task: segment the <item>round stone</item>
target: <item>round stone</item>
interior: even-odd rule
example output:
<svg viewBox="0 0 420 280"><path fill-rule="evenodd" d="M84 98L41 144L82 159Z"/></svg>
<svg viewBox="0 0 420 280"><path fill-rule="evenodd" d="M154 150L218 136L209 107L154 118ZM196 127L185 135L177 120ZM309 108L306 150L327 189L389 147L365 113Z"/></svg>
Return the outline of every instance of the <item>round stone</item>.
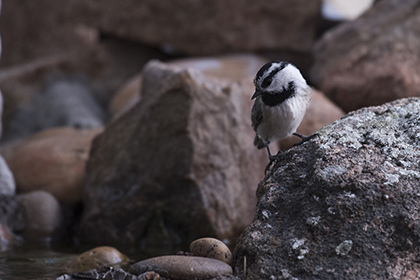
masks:
<svg viewBox="0 0 420 280"><path fill-rule="evenodd" d="M232 258L232 254L229 248L221 241L217 239L213 238L202 238L192 242L190 245L190 249L192 253L196 256L206 257L216 259L224 262L230 264Z"/></svg>

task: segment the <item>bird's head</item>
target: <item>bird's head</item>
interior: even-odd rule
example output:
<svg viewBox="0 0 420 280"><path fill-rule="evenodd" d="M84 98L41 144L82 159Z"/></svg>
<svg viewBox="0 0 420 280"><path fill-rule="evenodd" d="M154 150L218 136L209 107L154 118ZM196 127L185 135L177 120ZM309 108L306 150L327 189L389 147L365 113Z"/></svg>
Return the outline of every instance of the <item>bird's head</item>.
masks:
<svg viewBox="0 0 420 280"><path fill-rule="evenodd" d="M308 86L300 71L293 65L287 62L281 61L271 61L273 62L266 63L257 73L254 79L255 91L252 99L262 96L266 100L275 98L277 103L282 102L300 92L299 89L307 90Z"/></svg>

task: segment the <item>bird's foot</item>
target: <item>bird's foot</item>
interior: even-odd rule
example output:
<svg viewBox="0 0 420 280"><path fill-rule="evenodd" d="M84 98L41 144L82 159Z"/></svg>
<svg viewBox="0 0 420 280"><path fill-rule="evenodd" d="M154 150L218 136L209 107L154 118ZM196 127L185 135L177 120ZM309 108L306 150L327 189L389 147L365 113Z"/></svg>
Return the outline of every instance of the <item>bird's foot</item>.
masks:
<svg viewBox="0 0 420 280"><path fill-rule="evenodd" d="M269 154L269 162L266 167L265 170L265 174L266 176L269 170L270 172L270 168L273 163L278 159L280 155L280 151L275 155L273 155Z"/></svg>
<svg viewBox="0 0 420 280"><path fill-rule="evenodd" d="M315 137L319 136L319 134L317 133L311 134L313 135L306 136L296 133L294 133L292 134L302 139L298 142L293 145L294 146L298 146L310 140Z"/></svg>

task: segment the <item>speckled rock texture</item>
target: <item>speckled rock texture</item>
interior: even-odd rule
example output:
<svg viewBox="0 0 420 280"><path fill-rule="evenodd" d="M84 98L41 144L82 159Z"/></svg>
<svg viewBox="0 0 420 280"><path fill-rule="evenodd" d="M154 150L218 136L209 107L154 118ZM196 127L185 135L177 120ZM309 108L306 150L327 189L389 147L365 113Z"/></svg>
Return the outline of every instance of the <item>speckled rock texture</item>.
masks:
<svg viewBox="0 0 420 280"><path fill-rule="evenodd" d="M251 127L249 115L252 104L250 97L253 91L252 84L244 89L240 84L208 78L197 70L185 69L152 60L143 70L142 100L129 111L108 125L103 134L95 138L87 165L87 183L85 187L84 203L85 207L80 227L79 235L84 241L132 244L146 250L166 249L183 244L187 246L175 250L185 249L192 240L205 236L212 236L221 240L234 242L245 227L251 223L255 212L255 190L268 158L265 153L254 148L252 144L254 135Z"/></svg>
<svg viewBox="0 0 420 280"><path fill-rule="evenodd" d="M234 252L235 271L240 274L243 269L243 261L246 256L248 279L420 279L419 253L420 241L420 99L410 98L395 101L381 106L360 109L319 130L319 137L284 153L276 163L273 169L259 185L257 192L258 202L255 220L243 233Z"/></svg>
<svg viewBox="0 0 420 280"><path fill-rule="evenodd" d="M405 97L420 96L420 75L418 68L420 61L419 51L420 47L420 0L397 1L393 0L378 1L374 7L365 13L358 19L341 25L325 34L316 45L314 53L314 65L311 72L310 78L315 85L337 104L347 112L367 106L374 106Z"/></svg>

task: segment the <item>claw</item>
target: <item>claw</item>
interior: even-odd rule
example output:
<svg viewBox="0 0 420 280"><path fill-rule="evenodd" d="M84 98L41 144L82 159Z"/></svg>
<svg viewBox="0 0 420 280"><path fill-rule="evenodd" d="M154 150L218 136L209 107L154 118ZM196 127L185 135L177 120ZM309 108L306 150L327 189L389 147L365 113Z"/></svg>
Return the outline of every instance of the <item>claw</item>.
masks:
<svg viewBox="0 0 420 280"><path fill-rule="evenodd" d="M315 137L319 136L319 134L317 133L311 134L313 135L305 136L297 133L293 133L293 135L294 135L302 139L302 140L294 144L293 146L298 146L310 140Z"/></svg>
<svg viewBox="0 0 420 280"><path fill-rule="evenodd" d="M273 156L270 151L268 146L267 144L267 149L269 157L269 162L266 167L265 170L265 175L267 175L267 172L270 171L270 168L272 164L273 164L275 160L277 160L280 155L281 151L280 151L275 155Z"/></svg>

